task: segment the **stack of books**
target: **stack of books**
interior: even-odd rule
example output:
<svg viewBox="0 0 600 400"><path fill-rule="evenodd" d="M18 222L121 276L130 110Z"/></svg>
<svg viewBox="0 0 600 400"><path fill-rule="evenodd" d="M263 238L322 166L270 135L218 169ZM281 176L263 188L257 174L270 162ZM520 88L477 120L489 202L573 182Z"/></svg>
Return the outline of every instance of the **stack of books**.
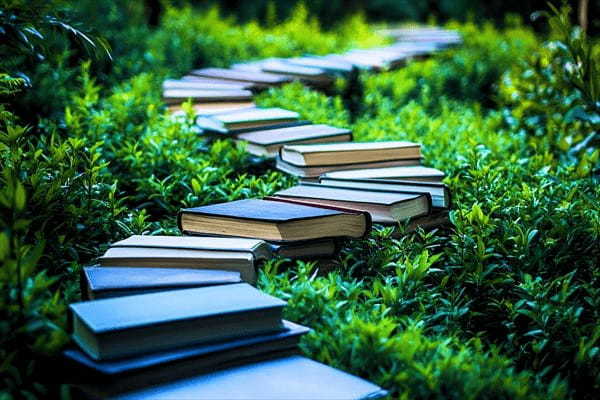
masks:
<svg viewBox="0 0 600 400"><path fill-rule="evenodd" d="M281 319L285 302L261 292L246 283L182 289L88 301L71 304L72 337L77 346L65 351L66 369L71 382L84 396L98 398L242 398L253 399L276 398L285 393L287 398L314 398L318 397L353 398L377 397L385 395L385 391L375 385L298 355L298 340L310 329Z"/></svg>

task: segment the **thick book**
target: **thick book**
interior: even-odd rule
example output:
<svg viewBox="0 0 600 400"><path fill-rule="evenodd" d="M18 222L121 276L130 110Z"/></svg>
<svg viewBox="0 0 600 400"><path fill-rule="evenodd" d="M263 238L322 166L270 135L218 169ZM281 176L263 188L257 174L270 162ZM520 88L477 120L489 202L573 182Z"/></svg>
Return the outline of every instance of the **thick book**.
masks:
<svg viewBox="0 0 600 400"><path fill-rule="evenodd" d="M427 182L441 182L445 177L445 173L437 169L423 166L409 166L405 167L390 167L384 168L358 169L339 171L334 171L323 174L320 178L347 179L373 179L396 180L422 181Z"/></svg>
<svg viewBox="0 0 600 400"><path fill-rule="evenodd" d="M252 101L253 95L251 91L245 90L211 90L189 89L168 89L163 91L163 100L167 103L181 103L189 99L193 102L247 102Z"/></svg>
<svg viewBox="0 0 600 400"><path fill-rule="evenodd" d="M215 131L221 133L226 133L231 130L244 128L259 127L294 121L299 119L299 114L295 112L279 108L255 108L251 109L215 114L206 117L198 116L195 121L197 126L204 130L211 131Z"/></svg>
<svg viewBox="0 0 600 400"><path fill-rule="evenodd" d="M432 207L437 208L449 208L451 204L451 197L449 189L445 184L434 182L427 182L404 180L365 179L345 179L328 177L326 174L319 179L320 184L329 186L340 187L352 189L362 189L376 191L419 193L428 193L432 199Z"/></svg>
<svg viewBox="0 0 600 400"><path fill-rule="evenodd" d="M205 68L191 71L191 74L197 76L231 81L248 82L252 83L257 87L265 87L276 86L293 81L290 77L288 77L264 72L254 71L247 71L236 69L214 68Z"/></svg>
<svg viewBox="0 0 600 400"><path fill-rule="evenodd" d="M370 213L373 223L393 223L429 214L431 210L431 197L425 193L411 193L389 192L349 189L308 183L277 192L273 197L295 200L312 205L336 206Z"/></svg>
<svg viewBox="0 0 600 400"><path fill-rule="evenodd" d="M372 400L386 396L387 392L380 387L363 379L301 356L290 356L243 365L185 379L124 394L116 399L126 400L145 399L194 399L217 400L263 400L267 399L288 400L308 399L331 400Z"/></svg>
<svg viewBox="0 0 600 400"><path fill-rule="evenodd" d="M73 339L93 360L104 360L137 355L196 344L219 341L273 332L282 330L282 312L285 302L261 292L246 283L176 290L75 303L70 305L73 324Z"/></svg>
<svg viewBox="0 0 600 400"><path fill-rule="evenodd" d="M385 142L360 142L283 146L280 152L280 158L287 163L297 166L305 167L308 166L329 166L353 164L417 159L421 158L421 146L417 143L402 141L387 141Z"/></svg>
<svg viewBox="0 0 600 400"><path fill-rule="evenodd" d="M250 82L243 82L214 78L196 76L189 74L191 75L186 75L181 78L182 81L189 81L205 83L213 84L226 85L235 85L242 89L246 89L251 90L255 88L254 84Z"/></svg>
<svg viewBox="0 0 600 400"><path fill-rule="evenodd" d="M178 221L180 230L185 233L192 233L257 238L277 242L284 242L339 237L359 238L365 236L370 231L371 223L369 215L363 212L351 211L320 207L289 204L273 201L254 199L248 199L180 210Z"/></svg>
<svg viewBox="0 0 600 400"><path fill-rule="evenodd" d="M82 268L81 284L83 299L88 300L99 299L129 295L150 293L167 290L222 285L242 282L239 272L222 270L205 270L169 268L108 267L91 266Z"/></svg>
<svg viewBox="0 0 600 400"><path fill-rule="evenodd" d="M163 90L179 89L188 90L243 90L248 88L248 86L242 83L226 82L209 82L189 80L182 80L168 79L163 82L162 86Z"/></svg>
<svg viewBox="0 0 600 400"><path fill-rule="evenodd" d="M331 165L299 166L286 162L278 155L276 158L276 168L284 172L298 177L312 179L317 178L323 174L333 171L351 170L358 169L384 168L388 167L407 166L416 166L420 165L422 158L399 160L383 161L377 162L355 163Z"/></svg>
<svg viewBox="0 0 600 400"><path fill-rule="evenodd" d="M246 149L249 153L259 156L264 156L275 157L283 145L317 143L348 142L352 140L352 133L350 130L322 124L316 124L283 128L279 129L257 130L237 135L237 140L247 142Z"/></svg>
<svg viewBox="0 0 600 400"><path fill-rule="evenodd" d="M309 328L283 320L283 331L243 337L224 341L189 346L143 355L114 360L96 361L78 349L68 349L63 354L68 375L66 379L68 383L75 383L84 387L86 392L93 393L98 397L108 397L121 393L188 377L204 372L211 372L231 366L255 362L263 358L271 358L275 355L298 353L298 342L303 335L309 332Z"/></svg>
<svg viewBox="0 0 600 400"><path fill-rule="evenodd" d="M99 259L99 263L103 266L130 267L210 269L236 271L240 273L243 280L253 284L256 280L256 264L261 260L267 259L272 256L269 244L261 240L236 237L224 238L205 236L144 236L134 235L127 239L114 243Z"/></svg>

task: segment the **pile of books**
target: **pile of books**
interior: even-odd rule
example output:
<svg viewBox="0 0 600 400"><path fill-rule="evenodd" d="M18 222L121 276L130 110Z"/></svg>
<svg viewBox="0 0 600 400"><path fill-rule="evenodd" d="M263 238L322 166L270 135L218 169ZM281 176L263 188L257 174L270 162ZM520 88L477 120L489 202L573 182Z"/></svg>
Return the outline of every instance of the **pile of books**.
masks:
<svg viewBox="0 0 600 400"><path fill-rule="evenodd" d="M384 396L386 392L374 384L298 355L298 340L310 329L281 319L285 302L261 292L246 283L230 283L225 285L190 288L108 298L71 304L73 339L77 346L65 351L66 371L78 394L90 398L147 399L167 399L192 398L196 399L335 398L376 398Z"/></svg>

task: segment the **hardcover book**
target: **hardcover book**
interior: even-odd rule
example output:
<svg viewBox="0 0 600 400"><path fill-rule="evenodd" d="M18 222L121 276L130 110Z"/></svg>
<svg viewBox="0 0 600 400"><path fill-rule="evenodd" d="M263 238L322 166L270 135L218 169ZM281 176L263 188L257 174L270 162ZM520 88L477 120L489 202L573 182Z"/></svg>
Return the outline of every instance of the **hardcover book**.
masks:
<svg viewBox="0 0 600 400"><path fill-rule="evenodd" d="M245 281L252 283L256 282L256 261L271 258L270 246L265 242L260 240L235 237L229 238L224 238L205 236L186 237L176 236L136 236L114 243L99 260L101 266L130 267L210 269L237 271Z"/></svg>
<svg viewBox="0 0 600 400"><path fill-rule="evenodd" d="M168 89L163 91L163 98L166 103L180 103L190 99L194 102L233 102L252 101L253 96L251 91L245 90L211 90L189 89Z"/></svg>
<svg viewBox="0 0 600 400"><path fill-rule="evenodd" d="M370 219L367 213L328 208L280 203L282 202L254 199L248 199L181 210L179 216L179 227L183 232L229 236L236 236L257 238L277 242L285 242L337 237L346 237L355 238L362 237L370 231Z"/></svg>
<svg viewBox="0 0 600 400"><path fill-rule="evenodd" d="M450 208L451 200L450 192L447 186L441 183L431 182L426 182L403 180L364 179L345 179L328 177L327 173L318 180L323 185L353 189L361 189L375 191L410 193L428 193L432 199L432 207L437 208Z"/></svg>
<svg viewBox="0 0 600 400"><path fill-rule="evenodd" d="M207 82L196 80L182 80L168 79L163 82L162 86L163 90L177 89L190 90L243 90L248 88L248 85L242 83L226 82Z"/></svg>
<svg viewBox="0 0 600 400"><path fill-rule="evenodd" d="M283 331L238 338L224 341L189 346L148 354L114 360L100 361L94 360L78 349L68 349L63 354L67 361L68 383L76 383L84 387L86 392L93 393L98 397L106 397L145 387L188 377L203 372L212 372L226 367L254 362L262 358L270 358L283 354L298 353L297 346L300 338L311 329L283 320Z"/></svg>
<svg viewBox="0 0 600 400"><path fill-rule="evenodd" d="M245 82L235 81L223 79L204 77L194 75L186 75L181 78L182 81L190 81L206 83L241 86L242 89L246 89L251 90L255 88L254 84L250 82Z"/></svg>
<svg viewBox="0 0 600 400"><path fill-rule="evenodd" d="M417 159L421 158L420 145L412 142L394 141L389 141L385 142L359 142L284 146L280 152L281 159L287 163L297 166L328 166L367 163Z"/></svg>
<svg viewBox="0 0 600 400"><path fill-rule="evenodd" d="M409 166L405 167L391 167L385 168L359 169L339 171L334 171L323 174L320 178L347 179L373 179L396 180L422 181L427 182L441 182L445 177L445 173L437 169L423 166Z"/></svg>
<svg viewBox="0 0 600 400"><path fill-rule="evenodd" d="M168 399L257 400L273 399L282 400L314 399L325 400L340 400L378 399L388 394L385 390L365 380L301 356L290 356L243 365L162 385L124 394L116 398L123 400L146 399Z"/></svg>
<svg viewBox="0 0 600 400"><path fill-rule="evenodd" d="M155 292L169 290L229 284L242 282L239 272L220 270L201 270L191 269L155 268L108 267L93 266L83 268L81 285L84 299L89 300Z"/></svg>
<svg viewBox="0 0 600 400"><path fill-rule="evenodd" d="M252 109L215 114L208 117L198 116L195 123L204 130L214 131L221 133L226 133L232 129L251 128L283 123L298 120L299 114L295 112L278 108L256 108Z"/></svg>
<svg viewBox="0 0 600 400"><path fill-rule="evenodd" d="M278 129L293 127L308 125L312 125L312 122L307 120L296 120L288 122L275 123L271 125L256 127L233 129L229 130L226 134L228 136L236 137L241 134L251 132L258 130L265 131L265 130Z"/></svg>
<svg viewBox="0 0 600 400"><path fill-rule="evenodd" d="M314 180L323 174L333 171L339 171L346 170L380 168L402 166L416 166L421 164L421 158L375 162L359 163L355 163L332 165L299 166L283 161L280 156L276 156L276 168L282 171L295 176L307 179L314 179Z"/></svg>
<svg viewBox="0 0 600 400"><path fill-rule="evenodd" d="M431 210L431 199L428 194L417 193L388 192L348 189L308 183L277 192L274 197L294 200L312 205L336 206L368 212L374 223L394 223L411 218L429 214Z"/></svg>
<svg viewBox="0 0 600 400"><path fill-rule="evenodd" d="M177 290L112 298L71 304L73 327L73 339L93 360L105 360L136 355L213 341L221 341L242 337L268 333L282 330L281 316L285 302L261 292L246 283Z"/></svg>
<svg viewBox="0 0 600 400"><path fill-rule="evenodd" d="M307 56L303 57L292 58L286 59L286 63L287 62L294 65L298 65L308 67L312 67L321 69L329 73L338 74L347 74L352 70L353 66L351 63L342 60L338 60L328 59L325 57L311 56Z"/></svg>
<svg viewBox="0 0 600 400"><path fill-rule="evenodd" d="M247 71L236 69L214 68L206 68L202 69L194 70L190 74L197 76L209 78L213 78L232 81L247 82L253 83L257 87L264 87L275 86L290 82L292 79L288 77L264 72L254 71Z"/></svg>
<svg viewBox="0 0 600 400"><path fill-rule="evenodd" d="M243 141L247 142L246 149L249 153L260 156L264 156L275 157L283 145L295 144L343 142L348 142L352 140L352 134L350 130L321 124L315 125L308 125L266 130L257 130L238 135L236 141Z"/></svg>
<svg viewBox="0 0 600 400"><path fill-rule="evenodd" d="M256 108L255 103L248 101L243 101L239 102L235 101L236 102L224 102L202 103L198 103L192 104L192 109L194 110L195 116L200 115L210 115L228 112L240 111L246 109L252 109ZM177 116L185 116L186 114L183 109L181 103L169 105L168 108L172 115Z"/></svg>

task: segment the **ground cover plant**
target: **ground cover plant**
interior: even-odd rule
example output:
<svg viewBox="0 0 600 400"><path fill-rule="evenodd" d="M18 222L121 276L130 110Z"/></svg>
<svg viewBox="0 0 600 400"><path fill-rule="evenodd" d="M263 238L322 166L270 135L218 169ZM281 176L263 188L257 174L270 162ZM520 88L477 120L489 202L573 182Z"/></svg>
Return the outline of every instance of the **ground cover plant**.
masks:
<svg viewBox="0 0 600 400"><path fill-rule="evenodd" d="M356 140L411 140L423 143L426 164L444 170L454 196L451 227L427 232L419 231L392 238L392 228L378 229L366 240L348 243L333 268L324 271L318 264L273 260L262 267L258 287L287 300L286 318L314 328L300 344L306 355L374 381L390 390L392 398L592 398L600 388L600 192L598 181L598 48L569 22L566 8L549 14L552 29L547 37L533 32L517 18L508 18L501 30L485 23L448 24L464 33L465 45L395 71L337 81L334 93L321 93L295 83L260 94L258 104L288 108L315 122L353 128ZM113 61L103 58L85 61L86 53L61 37L45 34L46 62L16 61L3 65L0 77L0 201L1 229L0 368L4 398L69 396L69 388L49 383L54 358L68 342L66 305L79 299L77 273L106 249L106 244L133 234L177 234L175 218L178 208L267 195L294 184L294 179L248 157L241 146L228 141L207 142L189 122L170 120L160 99L160 82L200 65L226 65L243 59L341 51L346 48L377 45L386 42L358 15L324 32L301 6L281 25L240 24L215 10L199 11L189 7L167 7L156 29L140 23L144 9L105 1L102 13L86 13L99 5L85 1L67 15L95 15L89 26L104 26Z"/></svg>

